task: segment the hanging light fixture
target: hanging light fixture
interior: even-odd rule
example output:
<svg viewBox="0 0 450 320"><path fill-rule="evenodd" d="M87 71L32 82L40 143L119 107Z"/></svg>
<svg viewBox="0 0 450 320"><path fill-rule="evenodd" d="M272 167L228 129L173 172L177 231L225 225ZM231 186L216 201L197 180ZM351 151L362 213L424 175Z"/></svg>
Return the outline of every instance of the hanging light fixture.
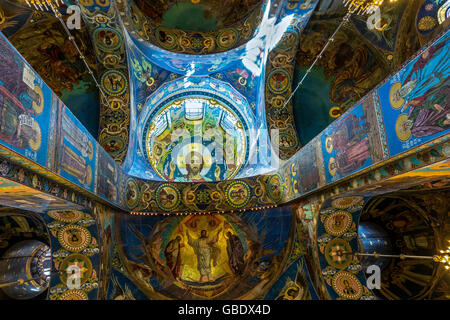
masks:
<svg viewBox="0 0 450 320"><path fill-rule="evenodd" d="M348 9L350 13L359 15L360 14L364 14L372 12L377 8L381 6L384 2L384 0L343 0L344 4L344 6L348 8ZM396 0L390 0L391 3L398 1Z"/></svg>
<svg viewBox="0 0 450 320"><path fill-rule="evenodd" d="M64 4L63 3L62 0L25 0L25 4L26 2L29 7L33 7L32 6L37 10L45 11L49 10L52 6L59 7Z"/></svg>
<svg viewBox="0 0 450 320"><path fill-rule="evenodd" d="M449 270L450 268L450 244L449 244L446 250L440 250L440 254L439 255L435 255L434 254L433 259L435 262L439 262L443 264L446 270ZM447 241L450 243L450 240Z"/></svg>
<svg viewBox="0 0 450 320"><path fill-rule="evenodd" d="M440 250L438 254L431 256L425 256L409 255L401 254L397 255L381 254L375 252L371 253L359 252L345 252L340 254L346 254L365 257L384 258L382 257L391 258L400 258L401 260L410 259L417 259L432 260L435 262L443 264L443 265L446 270L450 270L450 244L445 250ZM450 243L450 240L447 241Z"/></svg>

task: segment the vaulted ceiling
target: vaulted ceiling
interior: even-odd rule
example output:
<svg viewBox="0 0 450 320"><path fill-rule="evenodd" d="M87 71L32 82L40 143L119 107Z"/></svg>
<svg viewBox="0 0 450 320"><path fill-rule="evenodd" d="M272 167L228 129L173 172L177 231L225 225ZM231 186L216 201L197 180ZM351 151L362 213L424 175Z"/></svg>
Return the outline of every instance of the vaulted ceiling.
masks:
<svg viewBox="0 0 450 320"><path fill-rule="evenodd" d="M444 30L449 21L440 24L438 9L447 4L442 0L422 0L412 1L401 0L381 8L381 24L379 29L369 30L365 18L354 17L337 36L335 42L331 45L308 78L304 87L294 97L294 121L301 145L305 144L386 77L397 69L415 52L437 34ZM24 1L0 0L0 29L53 90L74 113L95 138L98 132L99 110L99 95L94 83L58 21L50 11L31 9ZM196 0L186 1L164 0L134 0L135 4L149 19L162 25L162 27L186 31L211 32L234 25L259 8L265 1L255 0ZM321 0L300 39L295 64L294 83L300 79L343 17L345 10L340 1ZM91 68L97 70L96 59L88 31L82 22L82 28L73 33ZM62 8L73 3L66 1Z"/></svg>

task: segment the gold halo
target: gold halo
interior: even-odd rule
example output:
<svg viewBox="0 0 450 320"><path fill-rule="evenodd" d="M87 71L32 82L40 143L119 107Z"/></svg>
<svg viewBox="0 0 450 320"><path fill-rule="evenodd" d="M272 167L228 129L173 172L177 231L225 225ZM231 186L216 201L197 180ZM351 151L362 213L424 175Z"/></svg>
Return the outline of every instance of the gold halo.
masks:
<svg viewBox="0 0 450 320"><path fill-rule="evenodd" d="M396 122L395 129L397 136L401 141L406 141L410 139L412 134L410 129L404 129L403 125L408 119L408 115L406 114L401 114L398 118Z"/></svg>
<svg viewBox="0 0 450 320"><path fill-rule="evenodd" d="M394 95L400 88L401 90L401 82L397 82L395 83L394 83L390 90L389 99L390 97L390 103L392 107L392 108L397 109L401 108L403 105L405 101L403 98L398 101L394 101Z"/></svg>
<svg viewBox="0 0 450 320"><path fill-rule="evenodd" d="M38 122L35 120L34 120L32 128L35 133L35 134L32 139L31 137L28 141L29 147L35 152L39 150L41 145L41 131Z"/></svg>
<svg viewBox="0 0 450 320"><path fill-rule="evenodd" d="M325 144L327 152L330 153L333 151L333 147L332 140L331 136L328 136L326 139ZM328 145L329 140L331 142L330 145L332 146L328 147L329 143Z"/></svg>
<svg viewBox="0 0 450 320"><path fill-rule="evenodd" d="M147 81L146 79L146 84L149 88L150 87L154 84L155 81L153 77L150 77Z"/></svg>
<svg viewBox="0 0 450 320"><path fill-rule="evenodd" d="M336 168L332 169L331 168L331 164L335 163L335 158L333 157L331 157L329 161L328 169L331 175L333 176L335 175L337 170Z"/></svg>
<svg viewBox="0 0 450 320"><path fill-rule="evenodd" d="M341 116L342 114L342 110L339 106L336 106L332 107L329 111L329 113L330 117L335 118L337 118Z"/></svg>
<svg viewBox="0 0 450 320"><path fill-rule="evenodd" d="M42 89L37 85L34 86L34 91L39 95L40 99L40 103L39 105L35 102L34 101L32 102L32 106L34 110L38 115L42 113L44 106L44 99Z"/></svg>

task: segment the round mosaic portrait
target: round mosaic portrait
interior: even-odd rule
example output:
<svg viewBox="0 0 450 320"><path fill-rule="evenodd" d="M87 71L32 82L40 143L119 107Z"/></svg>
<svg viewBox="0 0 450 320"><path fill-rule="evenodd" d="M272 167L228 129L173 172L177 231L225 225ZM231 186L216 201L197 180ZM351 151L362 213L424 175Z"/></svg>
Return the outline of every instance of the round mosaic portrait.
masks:
<svg viewBox="0 0 450 320"><path fill-rule="evenodd" d="M148 161L156 172L164 179L169 181L196 182L215 181L229 179L236 175L245 162L248 156L248 124L237 108L225 99L208 92L188 92L174 95L155 108L156 111L151 113L146 120L143 130L142 147ZM176 90L172 85L168 87L169 92Z"/></svg>

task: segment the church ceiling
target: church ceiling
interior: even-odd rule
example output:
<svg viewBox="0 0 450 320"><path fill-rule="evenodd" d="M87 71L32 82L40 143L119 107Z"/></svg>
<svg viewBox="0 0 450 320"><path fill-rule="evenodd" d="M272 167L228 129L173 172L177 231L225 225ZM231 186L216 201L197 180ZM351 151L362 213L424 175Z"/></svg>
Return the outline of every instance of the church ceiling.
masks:
<svg viewBox="0 0 450 320"><path fill-rule="evenodd" d="M196 18L195 13L202 8L188 2L184 2L177 4L174 11L169 17L172 22L154 20L141 11L141 9L132 1L124 3L118 1L118 7L127 30L143 41L157 46L166 51L191 54L208 54L227 51L243 44L252 38L261 20L265 5L259 6L248 15L228 26L219 27L215 26L208 26L208 22L201 18ZM183 8L181 11L176 8L184 6L193 6L194 13L189 13L183 14ZM199 27L191 27L192 23L190 19L195 19L194 22Z"/></svg>
<svg viewBox="0 0 450 320"><path fill-rule="evenodd" d="M186 31L215 31L220 28L229 27L245 18L248 15L259 5L264 1L258 0L187 0L183 1L173 0L135 0L136 7L140 9L147 17L161 24L165 27L175 29L180 29Z"/></svg>
<svg viewBox="0 0 450 320"><path fill-rule="evenodd" d="M250 108L245 99L235 92L231 100L226 96L235 90L231 87L221 82L205 79L196 83L192 81L189 90L185 90L185 81L175 81L167 85L156 93L154 98L146 103L147 111L142 111L140 126L137 130L142 130L141 148L146 159L157 173L166 180L179 181L202 181L223 180L232 178L247 161L250 153L250 141L253 137L249 129L253 126L254 122ZM158 96L162 96L164 100L160 102Z"/></svg>
<svg viewBox="0 0 450 320"><path fill-rule="evenodd" d="M211 181L246 177L269 172L272 168L270 162L273 154L266 154L256 147L257 142L265 142L271 129L279 129L278 135L272 136L273 145L280 147L280 157L285 160L301 147L303 127L297 125L298 137L294 124L298 116L297 106L284 105L292 90L296 68L306 68L318 52L342 15L340 11L318 12L313 20L306 24L315 7L313 2L287 2L278 12L266 7L263 19L254 37L246 45L213 55L190 55L166 51L148 42L130 28L121 29L118 19L124 19L125 11L116 12L111 3L83 1L82 13L87 23L97 61L99 84L109 101L102 101L100 115L101 123L100 145L119 162L123 161L124 172L143 179L182 181ZM380 42L358 28L357 22L352 21L335 40L319 63L312 77L318 87L331 88L321 98L325 98L322 106L329 115L333 106L340 113L360 99L395 66L399 29L396 23ZM76 63L75 55L61 35L58 41L40 39L40 33L53 35L57 22L48 18L50 22L34 31L31 27L43 21L34 22L9 37L25 40L19 44L33 45L38 49L28 54L30 61L37 65L36 69L49 78L60 63L42 59L47 46L58 42L56 53L66 54L68 63ZM332 150L322 157L319 142L329 147L325 136L308 146L318 159L325 161L321 172L311 171L313 183L305 182L305 192L331 181L345 176L353 170L330 168L340 150ZM78 182L90 190L96 190L95 178L91 170L96 164L94 159L98 153L95 149L90 155L79 172L72 172L69 167L57 168L62 176L75 176ZM360 163L368 166L388 157L388 152L379 145L378 132L369 131L367 140L361 141L361 147L369 147L372 155ZM373 96L354 108L355 123L373 123L377 120L372 108L378 101ZM67 141L85 151L87 147L76 141L70 142L68 130L76 121L66 107L59 107L66 118L64 132ZM406 19L408 6L400 5L387 11L393 22L396 18ZM187 105L199 105L199 101L208 102L208 107L201 107L201 117L190 119ZM207 132L221 133L235 140L231 143L220 143ZM200 173L191 176L192 166L185 162L199 161ZM112 198L117 198L117 191L104 184L101 188ZM226 164L211 163L211 159L216 153L221 155ZM208 143L197 144L195 140L200 137L206 141L214 141L214 148ZM48 82L54 86L64 86L64 79ZM254 153L257 160L256 165L246 166ZM226 131L223 119L231 119L228 127L234 129ZM408 11L410 16L421 6L417 4ZM251 133L252 128L259 130L254 139ZM177 130L187 134L187 139L177 134ZM225 162L231 157L235 162L232 166ZM80 136L87 136L86 131L79 129ZM302 159L306 166L313 165L306 159ZM62 148L61 152L65 156L69 149ZM44 61L46 66L39 66L37 61ZM196 131L195 120L201 130ZM50 63L54 63L53 68L46 67ZM145 186L152 185L145 182L139 183ZM326 133L333 135L334 129Z"/></svg>
<svg viewBox="0 0 450 320"><path fill-rule="evenodd" d="M420 0L411 2L401 1L382 8L380 30L368 30L365 19L354 17L326 52L307 80L307 84L294 98L292 112L279 109L267 108L268 122L282 131L280 140L281 156L291 154L311 139L345 110L358 100L389 74L395 70L413 53L447 25L445 18L449 13L449 2L442 0ZM127 116L117 110L101 117L95 113L92 117L92 110L98 109L99 98L95 84L78 58L73 47L69 44L66 36L52 14L31 9L22 2L2 0L0 8L0 27L2 31L72 111L82 122L92 135L96 137L100 126L102 144L115 155L117 161L126 155ZM137 0L130 1L125 18L138 39L147 40L165 50L199 54L228 50L238 44L240 40L235 41L234 35L248 34L245 38L252 36L257 25L251 24L243 29L238 26L234 34L237 24L252 16L259 17L263 1L217 1L213 0L189 1L155 1ZM293 84L297 82L314 59L316 55L343 15L343 7L329 1L321 1L310 22L298 41L298 52L293 52L296 67L288 72ZM73 33L93 71L97 68L91 47L104 38L90 41L83 23L81 29ZM208 45L206 33L213 33L217 37L219 30L227 30L227 43L215 39ZM108 102L114 106L123 105L126 111L129 101L114 94ZM242 86L239 80L252 84L250 80L241 79L240 73L249 74L245 69L236 70L235 86L247 90L248 85ZM110 135L117 129L107 124L122 118L125 125L113 139ZM190 28L188 20L179 18L193 15L191 9L203 17L194 20L199 24ZM179 64L172 72L183 73L187 64L179 61L164 68ZM147 23L157 23L163 32L149 33ZM224 57L210 63L211 70L227 63ZM269 92L265 104L281 103L277 96L271 97ZM290 124L293 129L284 129L280 126L282 122ZM177 26L175 21L187 21L185 26ZM104 67L100 64L98 78L103 74ZM198 65L203 64L207 60L199 60ZM163 61L158 61L158 65L164 65ZM81 6L89 3L82 1ZM104 33L96 32L99 37Z"/></svg>

